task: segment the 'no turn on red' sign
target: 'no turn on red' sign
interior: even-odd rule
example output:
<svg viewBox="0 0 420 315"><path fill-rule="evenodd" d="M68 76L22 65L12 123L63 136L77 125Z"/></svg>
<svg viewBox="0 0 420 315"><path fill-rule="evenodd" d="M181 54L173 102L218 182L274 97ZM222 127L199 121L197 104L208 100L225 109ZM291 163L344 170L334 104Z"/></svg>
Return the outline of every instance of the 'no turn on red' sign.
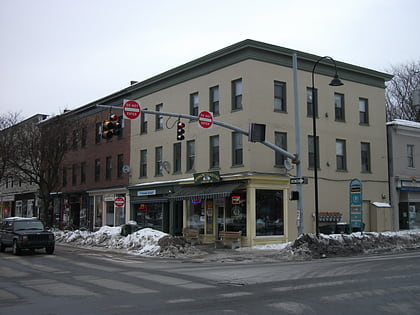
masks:
<svg viewBox="0 0 420 315"><path fill-rule="evenodd" d="M137 119L140 117L141 109L140 105L138 102L131 100L125 100L123 106L123 113L124 119Z"/></svg>
<svg viewBox="0 0 420 315"><path fill-rule="evenodd" d="M211 112L205 111L201 111L199 114L198 119L198 123L200 127L207 129L212 127L213 125L213 115Z"/></svg>

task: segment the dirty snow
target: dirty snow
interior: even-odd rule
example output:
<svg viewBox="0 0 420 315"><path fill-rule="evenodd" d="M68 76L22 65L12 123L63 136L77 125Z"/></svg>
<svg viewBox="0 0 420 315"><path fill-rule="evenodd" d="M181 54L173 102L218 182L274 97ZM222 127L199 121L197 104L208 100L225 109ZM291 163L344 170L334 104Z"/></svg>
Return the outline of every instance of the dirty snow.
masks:
<svg viewBox="0 0 420 315"><path fill-rule="evenodd" d="M304 234L295 241L283 244L248 247L243 247L235 250L227 249L214 249L214 245L190 245L183 237L177 237L149 228L145 228L127 236L121 236L121 227L109 227L105 226L96 232L80 231L54 231L57 243L83 247L117 251L140 256L191 259L202 261L217 261L221 262L236 261L266 261L289 260L305 260L326 257L359 255L364 254L404 251L414 249L420 249L420 231L410 231L375 233L376 232L354 233L349 235L341 234L325 235L321 233L318 239L315 234Z"/></svg>

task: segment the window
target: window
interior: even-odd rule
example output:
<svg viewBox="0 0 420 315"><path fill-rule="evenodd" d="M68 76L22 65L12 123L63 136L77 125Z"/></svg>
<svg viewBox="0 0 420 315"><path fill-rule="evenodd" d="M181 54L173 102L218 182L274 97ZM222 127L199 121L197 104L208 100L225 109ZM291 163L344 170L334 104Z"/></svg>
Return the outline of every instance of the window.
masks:
<svg viewBox="0 0 420 315"><path fill-rule="evenodd" d="M62 186L65 187L67 186L67 168L65 167L63 167L62 172ZM8 188L7 186L8 186L7 183L8 185L8 181L6 180L6 188Z"/></svg>
<svg viewBox="0 0 420 315"><path fill-rule="evenodd" d="M117 157L117 177L120 178L123 176L124 157L124 155L123 154L119 154Z"/></svg>
<svg viewBox="0 0 420 315"><path fill-rule="evenodd" d="M95 181L99 181L100 180L100 176L101 166L100 159L95 159L95 164L94 175Z"/></svg>
<svg viewBox="0 0 420 315"><path fill-rule="evenodd" d="M173 172L176 173L180 173L181 171L181 154L182 156L181 148L181 144L180 142L178 143L174 143L173 148Z"/></svg>
<svg viewBox="0 0 420 315"><path fill-rule="evenodd" d="M284 82L274 81L274 111L278 111L285 112L287 111L286 102L286 83Z"/></svg>
<svg viewBox="0 0 420 315"><path fill-rule="evenodd" d="M237 110L242 109L242 88L243 90L242 83L242 79L237 79L239 80L232 81L232 110Z"/></svg>
<svg viewBox="0 0 420 315"><path fill-rule="evenodd" d="M209 99L210 107L210 111L214 114L212 115L216 116L220 114L219 105L219 87L217 86L210 88L210 94L209 92L210 101Z"/></svg>
<svg viewBox="0 0 420 315"><path fill-rule="evenodd" d="M112 171L112 158L113 157L109 156L107 157L106 158L106 165L105 176L107 180L111 179Z"/></svg>
<svg viewBox="0 0 420 315"><path fill-rule="evenodd" d="M155 150L155 176L161 176L163 175L162 170L162 164L163 148L161 147L156 147Z"/></svg>
<svg viewBox="0 0 420 315"><path fill-rule="evenodd" d="M217 135L215 136L211 136L210 139L210 168L218 168L220 167L219 160L219 136Z"/></svg>
<svg viewBox="0 0 420 315"><path fill-rule="evenodd" d="M275 145L285 150L287 150L287 133L281 132L275 132ZM276 151L275 154L275 166L282 167L284 166L284 162L286 158L285 156Z"/></svg>
<svg viewBox="0 0 420 315"><path fill-rule="evenodd" d="M314 89L314 100L313 100L312 91L312 88L307 88L306 92L307 98L307 115L308 117L312 117L313 116L313 104L314 105L315 105L315 117L318 117L318 106L317 97L318 99L317 93L317 89ZM314 101L314 104L313 103L313 102Z"/></svg>
<svg viewBox="0 0 420 315"><path fill-rule="evenodd" d="M242 134L238 133L239 132L236 132L232 133L232 165L235 166L242 165L243 163L243 147Z"/></svg>
<svg viewBox="0 0 420 315"><path fill-rule="evenodd" d="M155 121L156 129L157 130L162 130L163 128L163 116L161 115L155 115L156 123ZM155 111L159 112L162 111L163 107L163 104L159 104L155 106Z"/></svg>
<svg viewBox="0 0 420 315"><path fill-rule="evenodd" d="M337 170L345 170L347 169L346 162L346 141L337 139L336 142L336 164Z"/></svg>
<svg viewBox="0 0 420 315"><path fill-rule="evenodd" d="M80 171L81 183L82 184L86 183L86 162L82 162L80 167Z"/></svg>
<svg viewBox="0 0 420 315"><path fill-rule="evenodd" d="M339 93L335 93L334 95L335 105L335 120L338 121L345 121L345 112L344 99L344 95Z"/></svg>
<svg viewBox="0 0 420 315"><path fill-rule="evenodd" d="M370 143L361 142L361 171L365 173L371 172L370 152Z"/></svg>
<svg viewBox="0 0 420 315"><path fill-rule="evenodd" d="M309 168L315 168L315 156L314 137L312 136L308 136L308 154ZM317 147L316 145L317 151L317 167L318 169L320 164L319 157L319 138L318 136L316 137Z"/></svg>
<svg viewBox="0 0 420 315"><path fill-rule="evenodd" d="M101 138L102 122L98 122L96 123L95 132L95 144L99 144L101 142Z"/></svg>
<svg viewBox="0 0 420 315"><path fill-rule="evenodd" d="M147 132L148 119L148 115L142 113L140 119L140 134L146 134ZM146 110L148 109L146 108L145 108Z"/></svg>
<svg viewBox="0 0 420 315"><path fill-rule="evenodd" d="M369 124L369 120L368 105L368 100L364 98L359 98L359 120L360 124Z"/></svg>
<svg viewBox="0 0 420 315"><path fill-rule="evenodd" d="M75 185L77 185L77 164L73 164L72 167L72 183L73 187Z"/></svg>
<svg viewBox="0 0 420 315"><path fill-rule="evenodd" d="M407 144L407 153L408 167L410 168L414 168L414 145L410 144Z"/></svg>
<svg viewBox="0 0 420 315"><path fill-rule="evenodd" d="M186 167L187 171L191 171L194 170L195 164L195 141L193 140L189 141L187 141L187 163Z"/></svg>
<svg viewBox="0 0 420 315"><path fill-rule="evenodd" d="M77 150L78 144L78 132L77 130L73 130L72 135L72 150Z"/></svg>
<svg viewBox="0 0 420 315"><path fill-rule="evenodd" d="M268 190L256 189L256 236L280 235L284 235L284 205L283 190Z"/></svg>
<svg viewBox="0 0 420 315"><path fill-rule="evenodd" d="M87 140L87 129L86 127L82 127L81 132L81 146L82 148L86 148Z"/></svg>
<svg viewBox="0 0 420 315"><path fill-rule="evenodd" d="M147 175L147 150L140 150L140 177L146 177Z"/></svg>
<svg viewBox="0 0 420 315"><path fill-rule="evenodd" d="M194 116L198 116L199 108L199 95L197 91L196 93L190 94L190 115Z"/></svg>

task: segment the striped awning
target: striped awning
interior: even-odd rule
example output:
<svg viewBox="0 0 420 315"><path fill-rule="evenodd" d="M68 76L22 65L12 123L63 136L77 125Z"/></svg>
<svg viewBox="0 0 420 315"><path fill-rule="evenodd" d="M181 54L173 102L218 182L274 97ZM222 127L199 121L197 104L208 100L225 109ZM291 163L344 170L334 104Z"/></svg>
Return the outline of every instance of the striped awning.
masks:
<svg viewBox="0 0 420 315"><path fill-rule="evenodd" d="M242 183L221 183L217 184L212 184L189 186L181 187L175 192L169 196L170 199L175 200L184 200L207 199L214 199L226 197L230 196L234 190L238 188Z"/></svg>

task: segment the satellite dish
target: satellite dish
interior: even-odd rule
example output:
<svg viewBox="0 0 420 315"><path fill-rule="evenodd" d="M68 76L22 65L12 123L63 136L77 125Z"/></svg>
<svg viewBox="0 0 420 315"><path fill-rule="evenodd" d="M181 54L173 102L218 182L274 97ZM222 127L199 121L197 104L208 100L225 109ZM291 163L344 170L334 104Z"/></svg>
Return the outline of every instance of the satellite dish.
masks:
<svg viewBox="0 0 420 315"><path fill-rule="evenodd" d="M122 168L122 172L125 173L129 173L130 171L130 166L128 165L124 165Z"/></svg>
<svg viewBox="0 0 420 315"><path fill-rule="evenodd" d="M165 170L169 173L170 173L170 162L166 161L163 161L162 165Z"/></svg>
<svg viewBox="0 0 420 315"><path fill-rule="evenodd" d="M287 158L284 162L284 167L285 167L287 171L289 171L293 169L293 167L291 163Z"/></svg>

